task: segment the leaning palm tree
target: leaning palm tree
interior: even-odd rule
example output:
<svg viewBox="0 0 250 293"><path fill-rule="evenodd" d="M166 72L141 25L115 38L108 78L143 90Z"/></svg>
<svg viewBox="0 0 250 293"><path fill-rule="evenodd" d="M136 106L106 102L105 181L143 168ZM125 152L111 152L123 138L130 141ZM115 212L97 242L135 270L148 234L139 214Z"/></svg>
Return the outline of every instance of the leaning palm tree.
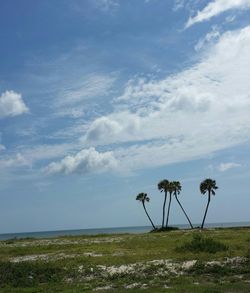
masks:
<svg viewBox="0 0 250 293"><path fill-rule="evenodd" d="M162 224L162 228L164 227L165 213L165 208L167 197L167 196L169 181L166 179L163 180L158 183L158 190L159 188L160 192L164 192L165 193L163 207L163 211Z"/></svg>
<svg viewBox="0 0 250 293"><path fill-rule="evenodd" d="M215 195L215 190L219 188L216 185L216 181L211 179L205 179L205 180L201 182L200 187L200 191L203 195L204 194L208 193L208 200L204 216L201 227L203 229L207 213L208 208L210 203L211 198L211 194L214 195Z"/></svg>
<svg viewBox="0 0 250 293"><path fill-rule="evenodd" d="M177 202L181 208L190 225L191 229L193 229L193 226L188 216L180 202L178 198L179 193L180 194L182 187L180 182L178 181L173 181L174 194L175 198L177 201Z"/></svg>
<svg viewBox="0 0 250 293"><path fill-rule="evenodd" d="M167 213L166 224L165 228L166 226L166 228L168 227L169 217L170 209L171 207L172 195L174 191L174 186L173 182L169 182L168 185L167 190L168 188L169 196L169 201Z"/></svg>
<svg viewBox="0 0 250 293"><path fill-rule="evenodd" d="M136 200L140 201L142 204L145 212L149 220L150 221L153 228L156 229L155 224L154 226L153 222L150 217L147 211L145 206L145 202L149 202L150 200L150 199L147 194L148 193L140 193L136 196Z"/></svg>

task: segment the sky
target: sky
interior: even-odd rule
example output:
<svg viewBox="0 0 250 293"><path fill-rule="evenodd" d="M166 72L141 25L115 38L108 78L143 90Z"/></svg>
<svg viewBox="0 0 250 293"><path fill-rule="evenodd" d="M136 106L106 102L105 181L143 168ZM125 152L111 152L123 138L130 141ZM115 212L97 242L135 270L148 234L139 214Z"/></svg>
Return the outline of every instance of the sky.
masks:
<svg viewBox="0 0 250 293"><path fill-rule="evenodd" d="M163 196L157 189L157 183L163 179L181 181L182 191L179 197L193 223L201 223L208 197L199 192L199 183L206 178L214 178L219 188L212 199L206 222L228 222L249 221L250 201L249 191L250 161L250 0L136 0L22 0L2 0L0 4L0 186L0 233L149 225L141 204L134 199L139 192L146 192L150 198L147 208L155 224L161 224ZM170 216L170 224L186 224L186 219L174 201Z"/></svg>

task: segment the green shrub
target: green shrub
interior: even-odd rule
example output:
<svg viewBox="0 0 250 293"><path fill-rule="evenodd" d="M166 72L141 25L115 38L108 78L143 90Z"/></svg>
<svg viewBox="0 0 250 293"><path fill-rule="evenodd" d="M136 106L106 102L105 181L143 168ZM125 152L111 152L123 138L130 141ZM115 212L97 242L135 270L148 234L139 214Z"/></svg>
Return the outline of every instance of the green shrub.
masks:
<svg viewBox="0 0 250 293"><path fill-rule="evenodd" d="M193 234L193 239L189 242L184 243L182 246L177 247L177 251L183 251L198 252L202 252L215 253L220 251L224 251L228 250L228 246L216 240L211 239L213 238L208 238L203 236L200 234L195 234L194 236Z"/></svg>
<svg viewBox="0 0 250 293"><path fill-rule="evenodd" d="M170 227L165 227L161 228L163 227L154 229L150 232L156 233L154 232L167 232L177 230L179 230L179 228L177 227L168 226Z"/></svg>
<svg viewBox="0 0 250 293"><path fill-rule="evenodd" d="M27 287L36 285L40 283L44 283L56 281L60 281L62 278L62 268L53 264L36 262L32 263L33 262L10 263L12 262L0 262L0 287L3 287L7 285L10 285L14 287Z"/></svg>

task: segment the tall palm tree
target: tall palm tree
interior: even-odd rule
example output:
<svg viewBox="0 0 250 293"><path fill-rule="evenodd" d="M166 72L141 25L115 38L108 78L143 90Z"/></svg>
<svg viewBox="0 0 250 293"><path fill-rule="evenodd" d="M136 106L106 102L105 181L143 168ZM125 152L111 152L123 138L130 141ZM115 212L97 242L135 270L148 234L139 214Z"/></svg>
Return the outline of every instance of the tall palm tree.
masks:
<svg viewBox="0 0 250 293"><path fill-rule="evenodd" d="M191 229L193 229L193 226L188 216L180 202L178 198L178 196L180 193L182 189L181 183L178 181L173 181L174 194L175 198L177 201L177 202L181 208L188 221L190 225Z"/></svg>
<svg viewBox="0 0 250 293"><path fill-rule="evenodd" d="M164 227L165 213L165 208L167 197L167 196L169 181L166 179L163 180L158 183L158 190L159 188L160 192L164 192L165 196L164 195L163 211L162 225L162 229Z"/></svg>
<svg viewBox="0 0 250 293"><path fill-rule="evenodd" d="M216 185L216 181L209 178L207 179L206 179L200 183L200 191L203 195L204 194L208 193L208 200L204 216L201 227L203 229L207 212L210 202L211 198L211 194L214 195L215 195L215 190L219 188Z"/></svg>
<svg viewBox="0 0 250 293"><path fill-rule="evenodd" d="M136 200L140 201L142 204L145 212L149 220L150 221L153 228L156 229L155 224L154 226L153 222L150 217L147 211L145 206L145 202L149 202L150 200L150 199L147 194L148 193L140 193L136 196Z"/></svg>
<svg viewBox="0 0 250 293"><path fill-rule="evenodd" d="M170 210L172 198L172 195L174 191L174 186L173 182L169 182L168 185L167 190L168 188L169 196L169 201L167 213L166 224L165 228L166 226L166 228L168 227L169 217Z"/></svg>

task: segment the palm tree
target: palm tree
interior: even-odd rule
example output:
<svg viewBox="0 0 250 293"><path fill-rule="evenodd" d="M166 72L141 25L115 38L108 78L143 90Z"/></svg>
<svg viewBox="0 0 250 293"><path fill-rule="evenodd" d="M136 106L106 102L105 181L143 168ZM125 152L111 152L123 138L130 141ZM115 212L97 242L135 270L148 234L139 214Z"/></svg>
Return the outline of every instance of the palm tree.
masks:
<svg viewBox="0 0 250 293"><path fill-rule="evenodd" d="M164 227L165 213L165 208L167 197L167 196L169 181L166 179L163 180L158 183L158 190L159 188L160 192L163 192L163 190L165 194L164 198L163 209L162 227L162 228Z"/></svg>
<svg viewBox="0 0 250 293"><path fill-rule="evenodd" d="M168 185L168 189L167 187L169 194L169 201L167 214L166 225L165 227L167 228L168 226L169 216L171 204L172 199L172 195L174 191L174 186L173 182L169 182Z"/></svg>
<svg viewBox="0 0 250 293"><path fill-rule="evenodd" d="M150 199L147 194L148 193L140 193L136 196L136 200L140 201L142 204L145 212L154 229L156 229L155 224L154 226L153 222L150 217L147 211L145 206L145 202L149 202L150 200Z"/></svg>
<svg viewBox="0 0 250 293"><path fill-rule="evenodd" d="M181 191L182 187L180 182L178 181L173 181L174 194L175 198L177 201L177 202L181 208L188 221L190 225L191 229L193 229L193 226L188 216L180 202L177 195L179 195Z"/></svg>
<svg viewBox="0 0 250 293"><path fill-rule="evenodd" d="M211 198L211 194L214 195L215 195L215 190L219 188L216 185L216 181L209 178L210 179L205 179L205 180L201 182L200 187L200 191L202 194L206 194L207 191L208 193L208 200L204 216L201 227L201 229L203 229L205 220L207 213L208 208L210 203Z"/></svg>

